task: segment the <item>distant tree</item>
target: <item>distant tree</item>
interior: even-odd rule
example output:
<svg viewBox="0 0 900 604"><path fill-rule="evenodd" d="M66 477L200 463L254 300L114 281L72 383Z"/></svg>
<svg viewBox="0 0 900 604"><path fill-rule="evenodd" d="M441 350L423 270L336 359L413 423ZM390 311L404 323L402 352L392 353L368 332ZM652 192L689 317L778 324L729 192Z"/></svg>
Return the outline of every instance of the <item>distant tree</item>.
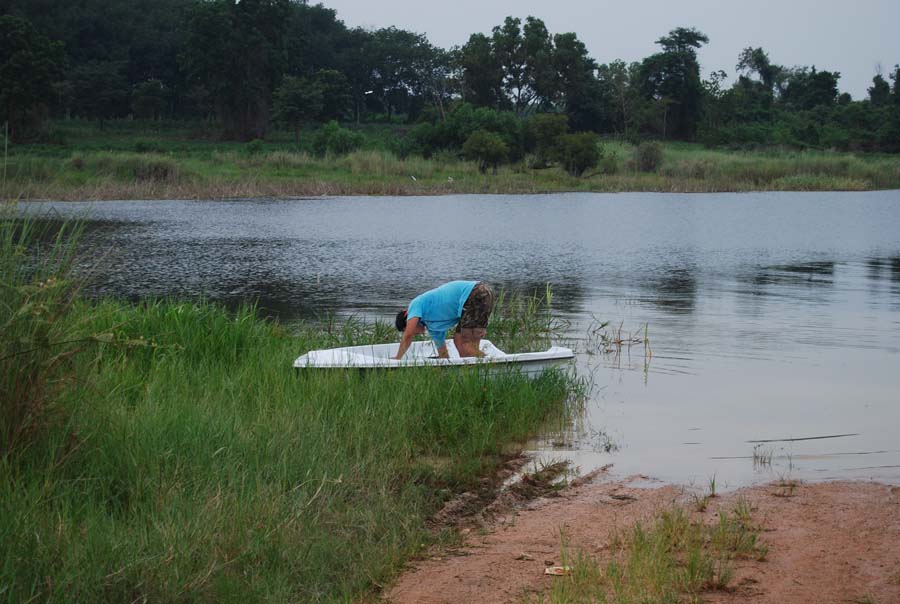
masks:
<svg viewBox="0 0 900 604"><path fill-rule="evenodd" d="M632 84L637 79L635 75L640 67L638 63L627 64L620 60L598 66L598 79L608 92L604 97L607 107L606 112L610 118L609 125L610 130L627 137L634 120L635 107L638 102L638 92Z"/></svg>
<svg viewBox="0 0 900 604"><path fill-rule="evenodd" d="M349 32L343 22L338 19L336 11L321 4L312 4L305 2L292 2L290 15L285 36L285 44L287 60L286 74L298 77L310 77L320 70L340 70L344 67L341 54L351 43Z"/></svg>
<svg viewBox="0 0 900 604"><path fill-rule="evenodd" d="M553 41L543 21L529 15L523 28L521 18L506 17L503 24L493 28L491 39L491 52L502 75L502 88L516 114L521 116L533 107L548 109L559 94L558 72L553 62L554 49Z"/></svg>
<svg viewBox="0 0 900 604"><path fill-rule="evenodd" d="M729 98L728 91L723 88L722 84L728 77L727 73L723 70L718 70L711 73L709 79L703 81L704 102L703 103L704 109L702 121L703 125L707 132L710 130L721 128L725 122L730 108L728 102Z"/></svg>
<svg viewBox="0 0 900 604"><path fill-rule="evenodd" d="M597 64L588 54L585 46L574 33L555 34L552 58L553 69L558 76L557 81L558 96L568 117L571 128L576 131L599 130L603 128L604 114L602 101L604 94L601 86L596 76Z"/></svg>
<svg viewBox="0 0 900 604"><path fill-rule="evenodd" d="M482 34L472 34L465 45L457 51L455 58L461 72L461 93L464 101L480 107L502 108L505 104L505 97L502 89L503 85L503 72L499 63L493 52L491 39Z"/></svg>
<svg viewBox="0 0 900 604"><path fill-rule="evenodd" d="M753 73L757 74L765 90L772 93L785 68L771 63L767 53L761 48L746 47L741 53L736 68L737 72Z"/></svg>
<svg viewBox="0 0 900 604"><path fill-rule="evenodd" d="M339 58L340 70L347 78L350 88L355 118L358 124L366 110L368 97L373 93L375 66L376 58L371 50L373 43L373 34L361 28L355 28L347 32L346 45L339 51Z"/></svg>
<svg viewBox="0 0 900 604"><path fill-rule="evenodd" d="M208 0L193 5L187 24L187 39L181 62L190 83L201 84L207 89L225 128L225 136L241 140L261 139L265 136L269 119L269 108L274 87L285 67L285 39L292 3L288 0Z"/></svg>
<svg viewBox="0 0 900 604"><path fill-rule="evenodd" d="M787 71L784 87L780 100L787 108L794 110L808 110L821 106L829 107L834 105L838 98L838 81L841 74L837 72L819 71L813 66L812 68L802 67Z"/></svg>
<svg viewBox="0 0 900 604"><path fill-rule="evenodd" d="M299 145L300 132L304 122L317 120L323 115L324 101L324 94L322 84L310 79L287 76L275 91L274 96L274 114L276 120L291 127L295 135L295 143Z"/></svg>
<svg viewBox="0 0 900 604"><path fill-rule="evenodd" d="M321 90L322 108L319 118L323 121L338 120L346 116L352 104L351 88L348 80L344 74L334 69L322 69L315 73L312 81Z"/></svg>
<svg viewBox="0 0 900 604"><path fill-rule="evenodd" d="M433 50L424 35L392 27L377 30L373 32L370 48L374 68L371 74L373 95L381 102L382 107L389 117L396 113L410 110L409 99L422 93L425 83L424 65L429 59Z"/></svg>
<svg viewBox="0 0 900 604"><path fill-rule="evenodd" d="M151 79L134 86L131 94L132 102L132 109L136 117L142 118L157 119L163 116L166 110L167 106L168 89L161 80Z"/></svg>
<svg viewBox="0 0 900 604"><path fill-rule="evenodd" d="M62 43L52 41L37 32L33 25L24 18L3 15L0 19L0 121L9 123L10 138L19 140L38 127L54 94L54 85L63 77L64 55Z"/></svg>
<svg viewBox="0 0 900 604"><path fill-rule="evenodd" d="M73 113L79 116L98 120L102 129L105 119L127 115L131 96L126 76L124 72L126 64L120 61L88 61L74 68L69 75L69 81L71 85L71 97L68 105Z"/></svg>
<svg viewBox="0 0 900 604"><path fill-rule="evenodd" d="M558 48L554 44L555 39L549 33L543 21L530 15L526 19L523 29L523 42L527 63L528 84L534 91L533 106L539 110L550 110L561 93L559 83L560 75L558 61L556 55Z"/></svg>
<svg viewBox="0 0 900 604"><path fill-rule="evenodd" d="M689 140L693 138L702 112L702 85L696 50L709 41L706 35L693 28L678 28L656 41L664 50L645 59L641 64L640 75L640 87L645 98L655 100L660 107L662 114L662 137L672 136Z"/></svg>
<svg viewBox="0 0 900 604"><path fill-rule="evenodd" d="M493 28L491 41L493 54L503 74L502 85L505 93L512 103L513 109L518 116L531 104L535 96L534 89L531 85L530 73L527 54L521 29L521 19L511 17L507 17L502 25Z"/></svg>
<svg viewBox="0 0 900 604"><path fill-rule="evenodd" d="M458 92L458 83L455 77L453 53L437 48L432 47L429 53L425 56L421 66L422 80L422 91L424 100L431 103L440 115L442 119L446 117L447 108L451 101L454 93Z"/></svg>
<svg viewBox="0 0 900 604"><path fill-rule="evenodd" d="M70 71L67 75L81 66L91 63L115 63L124 79L124 95L118 97L119 104L113 108L113 114L107 117L126 115L130 112L131 90L136 85L151 79L161 80L167 88L167 104L171 110L192 109L187 104L181 105L188 91L179 68L178 55L183 50L185 12L199 0L79 0L75 2L67 0L1 0L0 13L8 12L28 18L44 36L63 42ZM71 96L67 94L59 98L58 111L71 110Z"/></svg>
<svg viewBox="0 0 900 604"><path fill-rule="evenodd" d="M568 117L563 114L553 114L543 113L532 116L529 121L530 132L533 138L536 157L535 167L546 167L552 159L556 158L556 149L561 138L569 132Z"/></svg>
<svg viewBox="0 0 900 604"><path fill-rule="evenodd" d="M890 75L890 79L893 81L892 90L892 96L894 103L900 105L900 65L895 65Z"/></svg>

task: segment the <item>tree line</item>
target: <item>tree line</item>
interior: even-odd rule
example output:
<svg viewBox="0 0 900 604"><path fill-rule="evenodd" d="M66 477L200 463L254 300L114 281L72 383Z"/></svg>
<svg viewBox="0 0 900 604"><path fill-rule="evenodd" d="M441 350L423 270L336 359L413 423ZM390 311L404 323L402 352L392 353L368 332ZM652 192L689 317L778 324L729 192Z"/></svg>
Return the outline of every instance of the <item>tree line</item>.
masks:
<svg viewBox="0 0 900 604"><path fill-rule="evenodd" d="M331 8L294 0L13 0L0 1L0 121L7 122L14 141L38 138L48 117L105 120L131 116L150 119L205 119L216 124L224 138L242 140L263 139L275 123L299 133L305 124L332 121L402 121L417 125L409 147L427 153L445 147L461 148L465 141L452 127L478 117L486 132L505 139L508 152L523 144L514 122L543 114L565 116L565 131L591 132L637 140L648 138L699 141L714 145L768 145L900 152L900 67L875 75L866 99L855 100L838 89L840 74L811 66L787 67L774 63L764 49L748 47L736 59L734 84L725 87L729 74L718 70L704 81L696 52L710 41L696 28L678 28L657 39L658 51L640 61L597 63L575 33L550 33L541 19L508 17L488 33L473 33L464 45L444 50L431 44L424 35L392 27L378 29L348 28Z"/></svg>

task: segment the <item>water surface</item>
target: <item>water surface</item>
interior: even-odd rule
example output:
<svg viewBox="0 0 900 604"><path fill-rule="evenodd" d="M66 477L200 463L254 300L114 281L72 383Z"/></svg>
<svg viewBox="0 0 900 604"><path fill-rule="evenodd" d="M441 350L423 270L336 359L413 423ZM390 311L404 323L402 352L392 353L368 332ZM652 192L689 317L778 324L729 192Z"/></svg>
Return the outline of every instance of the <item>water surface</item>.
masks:
<svg viewBox="0 0 900 604"><path fill-rule="evenodd" d="M583 194L208 201L177 201L29 204L29 209L90 218L88 243L104 257L92 293L136 299L147 296L204 297L230 304L257 299L265 312L285 318L314 317L330 312L390 320L397 309L423 290L455 278L480 278L505 288L529 291L552 285L556 311L571 322L569 337L577 340L579 371L594 384L585 415L568 434L548 434L533 445L545 459L571 459L584 471L610 463L619 475L643 474L661 480L707 486L713 478L719 488L783 478L810 480L871 479L900 484L900 195L898 191L868 193L644 194ZM647 366L643 345L614 354L599 354L588 335L595 321L609 321L632 333L648 325L653 357ZM772 462L753 463L754 450Z"/></svg>

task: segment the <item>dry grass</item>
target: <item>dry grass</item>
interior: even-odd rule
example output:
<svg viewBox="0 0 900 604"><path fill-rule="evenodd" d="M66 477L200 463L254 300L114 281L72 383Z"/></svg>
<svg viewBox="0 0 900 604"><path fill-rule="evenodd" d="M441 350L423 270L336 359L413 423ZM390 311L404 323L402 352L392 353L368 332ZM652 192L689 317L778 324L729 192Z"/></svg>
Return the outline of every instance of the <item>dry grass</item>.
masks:
<svg viewBox="0 0 900 604"><path fill-rule="evenodd" d="M302 151L276 150L247 151L239 149L206 151L194 150L146 153L95 151L78 151L64 158L21 154L10 157L8 179L0 185L0 198L80 200L105 199L208 198L363 195L523 194L575 191L606 192L740 192L760 190L785 191L859 191L900 187L900 161L894 158L831 153L759 152L755 153L712 151L686 145L665 145L661 166L654 172L638 172L632 165L633 146L607 141L601 166L584 178L573 178L558 168L531 171L524 164L503 166L494 174L479 174L476 165L446 153L431 159L412 157L402 159L384 150L360 150L341 157L316 157Z"/></svg>

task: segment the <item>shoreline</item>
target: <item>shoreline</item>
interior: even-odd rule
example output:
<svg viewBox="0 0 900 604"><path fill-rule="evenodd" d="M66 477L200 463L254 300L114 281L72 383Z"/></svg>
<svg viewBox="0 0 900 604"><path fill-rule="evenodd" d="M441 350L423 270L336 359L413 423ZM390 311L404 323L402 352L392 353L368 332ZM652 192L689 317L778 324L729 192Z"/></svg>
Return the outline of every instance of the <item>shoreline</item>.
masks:
<svg viewBox="0 0 900 604"><path fill-rule="evenodd" d="M259 148L235 144L209 148L197 141L156 139L142 143L134 133L100 143L87 136L80 146L57 148L38 146L15 149L4 161L4 178L0 183L0 199L52 199L61 200L202 199L316 196L420 196L473 194L543 194L567 192L609 192L707 193L783 191L870 191L900 189L900 157L821 151L800 152L777 149L746 151L708 149L696 144L663 143L661 163L643 172L634 164L635 147L621 142L603 141L601 163L579 178L569 174L558 165L535 170L529 158L482 174L476 164L448 153L428 159L417 156L400 157L385 149L357 150L344 155L317 156L279 143L268 143ZM150 152L137 150L148 146L156 150Z"/></svg>
<svg viewBox="0 0 900 604"><path fill-rule="evenodd" d="M572 194L583 193L614 194L640 193L701 195L706 194L781 193L859 193L900 191L900 187L870 188L824 188L724 187L685 186L680 182L666 188L632 187L597 187L558 189L523 186L503 189L491 186L459 187L434 186L429 187L398 185L390 183L376 183L369 187L326 182L287 187L258 185L229 187L213 187L199 191L195 188L130 186L125 185L112 187L75 189L52 189L30 192L4 192L0 198L6 202L52 202L159 201L182 200L188 201L209 200L221 201L230 200L274 199L281 200L304 198L325 199L335 197L434 197L468 195L537 195Z"/></svg>
<svg viewBox="0 0 900 604"><path fill-rule="evenodd" d="M647 525L664 510L681 507L697 522L713 526L735 505L744 505L766 551L763 559L736 559L728 585L701 591L703 601L813 604L820 602L900 602L900 487L881 483L854 481L785 484L773 483L751 486L705 499L700 507L696 494L685 485L635 486L635 482L646 477L615 478L604 473L565 489L553 497L540 498L494 518L478 528L463 529L464 542L459 549L440 552L412 563L385 594L384 601L391 604L448 604L465 600L516 603L539 601L566 602L579 600L547 597L560 591L572 596L582 579L544 575L544 568L586 558L601 568L615 557L617 536L630 532L636 524ZM610 589L601 574L599 589Z"/></svg>

